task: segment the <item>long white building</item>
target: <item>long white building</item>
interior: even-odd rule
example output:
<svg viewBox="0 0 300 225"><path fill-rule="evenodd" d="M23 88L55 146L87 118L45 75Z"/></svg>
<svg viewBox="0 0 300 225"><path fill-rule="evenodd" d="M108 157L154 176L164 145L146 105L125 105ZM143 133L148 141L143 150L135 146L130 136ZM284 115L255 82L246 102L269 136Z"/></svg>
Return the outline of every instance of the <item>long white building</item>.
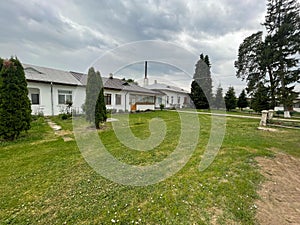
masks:
<svg viewBox="0 0 300 225"><path fill-rule="evenodd" d="M23 64L29 92L29 96L32 106L32 114L57 115L66 110L66 103L69 101L73 102L72 109L81 114L83 111L82 107L85 101L87 76L86 74L71 72L31 65ZM104 92L107 109L113 109L120 112L142 110L154 110L157 96L161 96L161 93L141 87L133 83L130 83L112 76L108 78L102 78L104 86Z"/></svg>

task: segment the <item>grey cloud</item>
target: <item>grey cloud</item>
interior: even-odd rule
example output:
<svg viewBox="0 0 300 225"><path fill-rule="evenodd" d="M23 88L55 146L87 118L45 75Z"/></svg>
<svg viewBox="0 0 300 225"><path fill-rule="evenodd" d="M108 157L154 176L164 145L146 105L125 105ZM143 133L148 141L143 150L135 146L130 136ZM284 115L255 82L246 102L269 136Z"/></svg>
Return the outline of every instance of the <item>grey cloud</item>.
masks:
<svg viewBox="0 0 300 225"><path fill-rule="evenodd" d="M161 40L171 42L190 50L197 56L202 52L209 55L213 64L213 72L224 82L234 83L234 71L233 62L237 56L238 46L245 37L260 29L266 7L266 1L256 0L145 0L90 0L84 1L80 0L22 1L0 1L0 24L1 28L0 43L0 53L5 54L16 54L21 56L30 63L70 70L84 71L93 61L109 50L130 42L149 40ZM162 74L175 74L176 71L159 69ZM151 48L144 46L143 50L151 52ZM158 68L152 70L159 72ZM233 76L228 78L228 74Z"/></svg>

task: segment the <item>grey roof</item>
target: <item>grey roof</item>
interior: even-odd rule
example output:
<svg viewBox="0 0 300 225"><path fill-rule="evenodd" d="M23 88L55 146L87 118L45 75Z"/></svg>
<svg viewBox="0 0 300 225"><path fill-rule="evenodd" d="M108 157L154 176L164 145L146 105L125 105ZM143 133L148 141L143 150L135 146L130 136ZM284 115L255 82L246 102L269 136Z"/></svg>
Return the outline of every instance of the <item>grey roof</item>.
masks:
<svg viewBox="0 0 300 225"><path fill-rule="evenodd" d="M154 83L156 84L149 85L145 87L145 88L153 90L162 91L170 91L178 93L183 93L188 94L188 92L183 89L182 89L178 87L165 84L161 83Z"/></svg>
<svg viewBox="0 0 300 225"><path fill-rule="evenodd" d="M141 87L133 83L129 83L121 79L115 78L108 78L102 77L103 85L104 83L104 88L108 89L119 90L127 91L132 92L148 94L155 95L160 95L162 94L156 91ZM87 83L87 75L82 73L74 72L71 71L70 73L73 74L74 77L84 85L88 84Z"/></svg>
<svg viewBox="0 0 300 225"><path fill-rule="evenodd" d="M25 75L27 80L31 81L44 82L51 82L60 84L73 85L79 86L83 84L80 82L69 72L55 69L43 67L32 65L27 64L23 64Z"/></svg>
<svg viewBox="0 0 300 225"><path fill-rule="evenodd" d="M82 73L74 72L70 72L49 68L32 65L27 64L23 64L25 74L27 81L45 82L49 83L51 82L59 84L71 85L80 86L85 86L87 83L87 75ZM126 81L116 78L102 78L104 86L107 89L122 90L131 92L148 94L153 95L162 95L159 92L141 87L133 83L127 83Z"/></svg>

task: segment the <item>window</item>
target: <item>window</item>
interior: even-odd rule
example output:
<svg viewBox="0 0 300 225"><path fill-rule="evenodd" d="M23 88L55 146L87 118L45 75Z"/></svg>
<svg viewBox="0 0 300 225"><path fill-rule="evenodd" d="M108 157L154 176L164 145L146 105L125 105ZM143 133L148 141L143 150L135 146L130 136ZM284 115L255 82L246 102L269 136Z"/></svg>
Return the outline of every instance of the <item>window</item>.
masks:
<svg viewBox="0 0 300 225"><path fill-rule="evenodd" d="M72 102L72 91L62 90L58 90L58 103L61 104L65 104L69 101Z"/></svg>
<svg viewBox="0 0 300 225"><path fill-rule="evenodd" d="M169 103L169 96L167 96L167 100L166 101L168 105Z"/></svg>
<svg viewBox="0 0 300 225"><path fill-rule="evenodd" d="M39 105L40 104L39 101L39 94L31 94L31 104L34 105Z"/></svg>
<svg viewBox="0 0 300 225"><path fill-rule="evenodd" d="M130 98L129 103L132 104L137 104L135 103L142 104L155 104L155 97L153 96L137 95L130 95Z"/></svg>
<svg viewBox="0 0 300 225"><path fill-rule="evenodd" d="M119 94L116 94L115 96L116 100L115 98L116 104L117 105L121 105L121 97L123 97Z"/></svg>
<svg viewBox="0 0 300 225"><path fill-rule="evenodd" d="M180 104L180 96L178 96L177 99L178 100L177 103Z"/></svg>
<svg viewBox="0 0 300 225"><path fill-rule="evenodd" d="M104 98L106 106L107 105L111 105L111 94L105 94Z"/></svg>
<svg viewBox="0 0 300 225"><path fill-rule="evenodd" d="M31 101L31 104L34 105L39 105L40 103L40 90L37 88L29 88L29 97Z"/></svg>
<svg viewBox="0 0 300 225"><path fill-rule="evenodd" d="M162 98L161 97L157 97L157 104L162 104Z"/></svg>
<svg viewBox="0 0 300 225"><path fill-rule="evenodd" d="M171 104L175 103L174 102L174 98L175 97L171 96Z"/></svg>
<svg viewBox="0 0 300 225"><path fill-rule="evenodd" d="M184 97L184 104L187 104L188 102L188 98L186 97Z"/></svg>

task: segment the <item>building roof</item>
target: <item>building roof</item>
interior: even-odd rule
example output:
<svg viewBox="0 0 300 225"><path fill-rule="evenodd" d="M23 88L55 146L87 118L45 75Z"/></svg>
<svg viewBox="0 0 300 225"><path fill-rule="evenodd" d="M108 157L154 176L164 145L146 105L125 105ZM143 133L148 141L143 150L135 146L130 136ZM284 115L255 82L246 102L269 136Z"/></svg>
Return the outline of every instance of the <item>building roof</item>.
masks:
<svg viewBox="0 0 300 225"><path fill-rule="evenodd" d="M32 65L27 64L23 64L26 79L30 81L45 82L49 83L51 82L61 84L71 85L80 86L83 84L80 82L69 72L55 69L43 67Z"/></svg>
<svg viewBox="0 0 300 225"><path fill-rule="evenodd" d="M66 71L49 68L27 64L23 64L25 75L27 80L30 81L52 83L69 85L76 86L86 86L87 82L87 74L81 73L70 71L71 72ZM140 86L133 83L129 83L123 80L116 78L106 78L102 77L103 85L104 83L104 88L108 89L140 93L151 95L162 95L161 89L157 88L144 88ZM170 88L168 90L179 92L186 93L183 89L171 86L167 86Z"/></svg>
<svg viewBox="0 0 300 225"><path fill-rule="evenodd" d="M104 88L109 89L116 90L120 90L132 92L148 94L155 95L159 95L162 94L156 91L141 87L133 83L129 83L121 79L115 78L108 78L102 77L103 85L104 83ZM82 73L74 72L71 71L70 73L73 74L74 77L84 85L88 84L87 83L87 75Z"/></svg>
<svg viewBox="0 0 300 225"><path fill-rule="evenodd" d="M178 87L165 84L161 83L154 83L154 84L146 86L145 88L157 91L172 91L172 92L188 94L188 92L183 89L182 89Z"/></svg>

